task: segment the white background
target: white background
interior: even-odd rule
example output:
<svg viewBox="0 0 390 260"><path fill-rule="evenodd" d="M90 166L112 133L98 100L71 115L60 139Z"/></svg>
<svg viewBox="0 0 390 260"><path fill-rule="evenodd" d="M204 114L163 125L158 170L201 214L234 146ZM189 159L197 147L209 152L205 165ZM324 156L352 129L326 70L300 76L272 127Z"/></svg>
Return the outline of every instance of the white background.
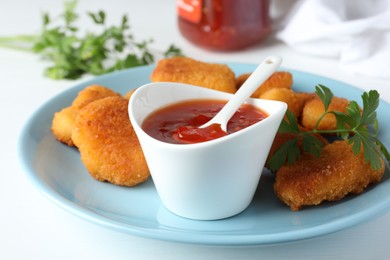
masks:
<svg viewBox="0 0 390 260"><path fill-rule="evenodd" d="M58 207L46 198L28 181L19 165L17 154L17 144L21 128L33 111L46 101L58 93L87 78L76 81L54 81L41 76L47 64L34 54L8 50L0 48L0 110L1 126L0 175L0 259L201 259L266 259L277 258L300 259L390 259L389 243L390 239L390 213L352 228L318 238L285 245L241 248L221 247L211 247L173 243L142 238L109 230L79 218ZM256 63L270 54L278 54L284 58L283 67L311 72L346 82L366 90L374 88L379 90L383 99L390 103L390 81L347 74L339 69L337 60L302 55L276 41L272 36L263 44L244 51L232 53L215 53L202 50L191 45L180 36L176 24L175 0L148 0L144 1L128 0L98 0L94 1L80 0L77 10L80 14L101 9L107 12L108 23L118 23L122 14L128 14L132 30L137 39L155 38L155 47L162 49L173 43L182 48L187 56L207 61L235 61L249 63ZM63 2L58 0L0 0L0 36L38 33L41 25L41 12L58 13L63 9ZM85 17L80 20L81 28L91 28L92 24ZM287 5L278 2L277 8L277 13L283 12Z"/></svg>

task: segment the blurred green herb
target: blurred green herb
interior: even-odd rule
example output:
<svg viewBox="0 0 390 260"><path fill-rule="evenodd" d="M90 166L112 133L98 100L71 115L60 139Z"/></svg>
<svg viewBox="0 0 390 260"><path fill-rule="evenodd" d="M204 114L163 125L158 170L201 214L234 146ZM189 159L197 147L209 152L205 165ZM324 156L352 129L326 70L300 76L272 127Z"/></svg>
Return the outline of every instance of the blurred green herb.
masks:
<svg viewBox="0 0 390 260"><path fill-rule="evenodd" d="M330 89L322 85L317 85L315 92L320 98L324 104L325 110L317 122L313 130L309 131L301 131L297 121L293 113L289 111L286 112L286 117L282 122L278 131L280 133L293 133L296 137L285 143L274 153L268 162L268 166L271 170L276 171L285 163L291 164L300 158L302 152L298 145L298 141L302 141L303 152L307 152L318 157L320 155L323 144L320 140L313 136L313 134L337 134L341 139L348 140L348 143L352 145L352 150L356 156L363 148L365 161L370 164L371 168L376 170L381 168L381 156L390 162L390 154L382 142L377 138L378 130L378 122L376 110L379 105L379 93L375 90L363 93L362 97L363 105L362 111L356 101L351 101L347 107L347 113L331 111L328 110L333 97L333 94ZM337 126L335 130L321 130L317 129L321 121L327 114L334 114L337 120Z"/></svg>
<svg viewBox="0 0 390 260"><path fill-rule="evenodd" d="M76 79L87 73L98 75L117 70L150 64L154 62L157 54L164 58L183 55L180 49L173 45L164 51L151 50L150 45L154 41L151 39L138 42L130 32L128 17L124 15L119 26L106 26L106 15L104 11L99 11L95 13L89 12L88 15L95 25L101 29L101 33L94 33L88 32L83 36L77 36L80 34L79 29L76 23L79 17L75 10L78 1L66 1L64 12L54 19L47 13L43 13L43 24L41 33L36 36L24 36L6 37L0 38L0 46L12 48L20 50L31 50L45 58L53 64L45 70L45 75L53 79ZM32 47L25 48L26 43L33 43ZM63 21L62 25L56 25L58 19Z"/></svg>

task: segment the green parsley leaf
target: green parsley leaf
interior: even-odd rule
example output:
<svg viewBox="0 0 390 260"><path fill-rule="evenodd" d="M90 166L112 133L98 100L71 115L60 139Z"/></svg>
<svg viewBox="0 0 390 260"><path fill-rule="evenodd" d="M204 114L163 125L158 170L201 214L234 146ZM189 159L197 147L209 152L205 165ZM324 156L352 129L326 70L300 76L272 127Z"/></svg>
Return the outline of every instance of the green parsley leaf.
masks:
<svg viewBox="0 0 390 260"><path fill-rule="evenodd" d="M267 167L272 171L276 171L277 170L286 163L291 164L301 157L301 152L298 143L298 139L291 139L281 146L273 155L268 161L267 163Z"/></svg>
<svg viewBox="0 0 390 260"><path fill-rule="evenodd" d="M327 111L331 102L331 101L333 98L333 94L330 89L326 87L323 85L319 84L319 85L315 87L315 93L319 96L323 103L325 108L325 111Z"/></svg>
<svg viewBox="0 0 390 260"><path fill-rule="evenodd" d="M319 139L312 135L306 134L302 136L302 142L303 150L318 157L319 157L322 149L324 145Z"/></svg>
<svg viewBox="0 0 390 260"><path fill-rule="evenodd" d="M48 13L44 13L42 17L42 30L40 34L36 36L27 36L5 37L0 38L0 46L5 47L22 50L32 51L41 55L42 58L51 62L51 66L45 70L45 75L53 79L76 79L86 74L98 75L117 70L150 64L156 60L156 55L164 58L183 55L180 49L172 44L166 51L151 50L150 45L154 40L136 41L134 36L129 31L130 27L128 22L129 20L125 14L118 26L106 26L106 13L100 9L98 12L87 12L88 16L99 29L100 33L94 33L88 32L80 36L79 29L76 24L80 16L74 11L77 5L77 0L65 1L64 12L57 17L56 24ZM20 42L34 44L29 48L20 45Z"/></svg>
<svg viewBox="0 0 390 260"><path fill-rule="evenodd" d="M300 131L295 115L289 110L287 110L285 116L286 117L281 123L278 130L279 133L300 133Z"/></svg>
<svg viewBox="0 0 390 260"><path fill-rule="evenodd" d="M96 24L105 24L105 13L103 11L99 11L97 14L90 12L88 12L88 14L93 20Z"/></svg>
<svg viewBox="0 0 390 260"><path fill-rule="evenodd" d="M362 96L363 109L361 109L356 101L352 101L348 104L346 113L334 111L328 111L333 95L330 89L322 85L316 85L315 91L322 101L324 105L325 109L324 113L320 116L313 130L309 131L301 131L297 122L292 113L288 111L285 118L282 122L279 129L278 133L293 133L296 137L282 145L272 156L266 165L273 171L275 171L285 164L291 164L300 158L300 153L307 152L315 156L319 156L323 146L322 142L313 136L313 134L327 134L332 133L336 134L341 138L348 141L352 146L352 150L356 156L363 148L364 160L369 163L372 169L377 170L382 167L381 157L390 162L390 155L384 144L377 138L378 128L377 109L379 105L379 93L375 90L363 93ZM335 130L318 130L317 127L325 115L330 113L334 114L337 121L337 125ZM298 140L302 140L303 152L298 147Z"/></svg>

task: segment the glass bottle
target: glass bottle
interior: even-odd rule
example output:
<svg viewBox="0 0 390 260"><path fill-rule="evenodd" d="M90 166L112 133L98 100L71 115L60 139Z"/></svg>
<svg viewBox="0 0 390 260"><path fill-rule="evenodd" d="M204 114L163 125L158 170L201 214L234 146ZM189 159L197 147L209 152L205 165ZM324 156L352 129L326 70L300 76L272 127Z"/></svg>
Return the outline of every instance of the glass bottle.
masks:
<svg viewBox="0 0 390 260"><path fill-rule="evenodd" d="M178 27L182 35L191 42L203 48L219 51L232 51L241 49L255 44L260 42L266 38L270 31L269 6L269 0L177 0L178 23Z"/></svg>

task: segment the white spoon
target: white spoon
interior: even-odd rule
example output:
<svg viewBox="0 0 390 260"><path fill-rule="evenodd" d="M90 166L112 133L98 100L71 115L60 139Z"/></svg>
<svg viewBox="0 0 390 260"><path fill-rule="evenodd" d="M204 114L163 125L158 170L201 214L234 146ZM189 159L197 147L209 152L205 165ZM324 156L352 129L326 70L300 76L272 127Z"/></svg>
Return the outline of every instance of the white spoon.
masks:
<svg viewBox="0 0 390 260"><path fill-rule="evenodd" d="M264 60L244 83L235 94L227 103L211 120L199 127L200 128L204 128L209 126L213 124L220 124L222 130L226 132L227 130L227 124L230 119L234 114L243 102L251 96L253 92L273 74L280 65L282 61L281 57L275 56L270 56Z"/></svg>

